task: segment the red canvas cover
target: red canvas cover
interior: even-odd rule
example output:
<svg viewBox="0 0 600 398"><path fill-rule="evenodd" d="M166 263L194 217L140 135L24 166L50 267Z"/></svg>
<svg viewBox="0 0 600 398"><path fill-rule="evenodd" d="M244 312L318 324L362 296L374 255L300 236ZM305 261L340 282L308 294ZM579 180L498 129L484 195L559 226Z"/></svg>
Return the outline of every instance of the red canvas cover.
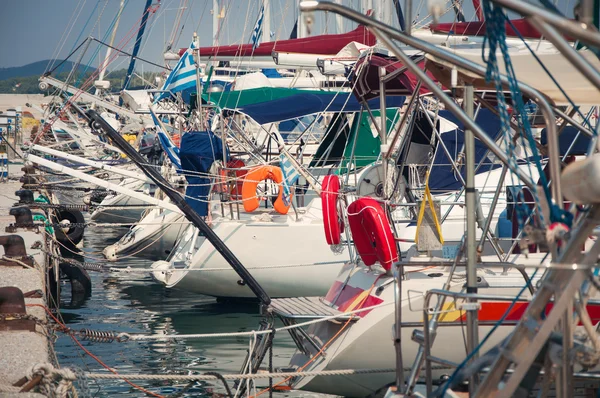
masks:
<svg viewBox="0 0 600 398"><path fill-rule="evenodd" d="M200 56L271 56L273 51L313 54L334 55L338 53L343 47L353 41L359 42L368 46L372 46L376 43L376 39L374 35L361 25L354 30L343 34L333 34L313 36L304 38L283 40L272 42L266 42L259 45L253 52L251 44L230 45L211 47L200 47ZM180 56L187 51L187 47L179 50Z"/></svg>

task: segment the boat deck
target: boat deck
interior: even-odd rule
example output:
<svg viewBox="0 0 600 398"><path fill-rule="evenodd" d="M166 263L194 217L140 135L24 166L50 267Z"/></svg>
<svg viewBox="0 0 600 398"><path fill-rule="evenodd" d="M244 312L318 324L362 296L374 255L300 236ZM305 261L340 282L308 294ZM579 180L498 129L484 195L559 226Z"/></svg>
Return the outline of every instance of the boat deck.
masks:
<svg viewBox="0 0 600 398"><path fill-rule="evenodd" d="M299 297L295 298L287 298L273 299L271 303L271 307L278 316L289 319L318 319L335 316L339 314L339 316L334 319L341 320L347 320L352 318L352 315L347 315L334 308L324 303L320 297Z"/></svg>

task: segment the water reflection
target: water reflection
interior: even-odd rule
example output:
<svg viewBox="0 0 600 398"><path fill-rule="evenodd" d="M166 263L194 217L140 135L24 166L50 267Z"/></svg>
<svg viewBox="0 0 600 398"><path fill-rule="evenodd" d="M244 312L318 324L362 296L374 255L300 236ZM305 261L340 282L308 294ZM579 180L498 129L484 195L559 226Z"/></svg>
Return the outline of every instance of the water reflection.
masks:
<svg viewBox="0 0 600 398"><path fill-rule="evenodd" d="M88 328L93 330L156 334L181 334L247 331L257 329L260 318L257 304L231 303L218 303L212 298L176 290L169 290L158 284L146 273L113 272L109 274L91 273L94 294L78 308L62 308L62 315L68 326L74 329ZM81 342L84 346L120 373L188 374L212 371L223 373L239 373L250 341L246 336L233 338L185 340L151 341L103 344L99 343ZM60 365L78 367L87 371L100 372L103 367L75 346L70 338L61 335L55 345ZM96 261L104 247L118 239L123 229L96 228L86 232L84 243L86 253L93 258L86 261ZM97 397L110 397L123 394L142 397L148 396L121 381L89 381L90 393ZM282 333L275 338L274 367L287 365L295 347L289 335ZM141 386L163 396L180 393L186 386L186 382L135 381ZM224 388L219 383L196 383L179 396L192 397L215 397L224 393ZM138 269L148 268L151 261L132 258L121 261L117 266ZM62 301L69 304L69 289L63 288ZM318 396L299 392L277 395L280 396ZM267 380L260 380L259 385L266 385Z"/></svg>

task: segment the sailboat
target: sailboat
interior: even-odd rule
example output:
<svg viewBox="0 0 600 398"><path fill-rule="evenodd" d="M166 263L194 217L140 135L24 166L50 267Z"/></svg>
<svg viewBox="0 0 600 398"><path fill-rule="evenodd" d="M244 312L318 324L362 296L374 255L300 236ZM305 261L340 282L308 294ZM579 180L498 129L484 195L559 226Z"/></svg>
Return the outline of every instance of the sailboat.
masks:
<svg viewBox="0 0 600 398"><path fill-rule="evenodd" d="M201 202L208 201L208 209L212 214L213 229L239 257L269 294L275 297L293 297L304 292L325 292L347 258L345 254L332 251L320 237L323 226L321 200L313 194L319 180L309 176L312 183L308 191L297 193L295 205L284 212L277 208L283 189L280 182L278 198L274 203L263 208L247 206L256 196L244 197L245 186L254 183L254 190L258 182L250 175L273 169L269 164L259 165L244 167L246 175L239 180L229 181L236 188L241 183L242 198L211 202L205 197L193 196ZM169 287L179 288L217 297L232 298L250 298L254 295L215 251L213 247L200 236L195 228L190 227L179 240L166 262L158 262L153 265L154 277ZM245 105L237 109L238 114L251 118L261 124L273 123L323 112L358 112L361 105L346 92L337 94L298 92L296 94L271 101ZM348 125L332 123L326 135L329 139L341 133ZM404 96L387 98L388 107L399 107L403 102ZM353 138L345 136L341 151L351 152ZM352 134L357 134L361 118L355 118ZM332 143L325 137L321 143L323 153ZM278 159L282 165L288 160L283 151ZM363 149L355 152L358 159L363 158ZM368 127L360 133L373 136ZM370 104L376 107L380 104L377 99ZM194 153L195 158L202 159L202 155ZM187 172L204 172L198 169Z"/></svg>
<svg viewBox="0 0 600 398"><path fill-rule="evenodd" d="M530 246L531 240L523 241L516 217L512 212L508 238L511 244L504 256L477 254L476 287L478 294L463 293L469 282L469 265L461 261L466 245L466 238L450 251L436 220L431 227L441 249L436 256L428 248L424 254L414 247L410 250L399 250L404 240L397 237L393 219L395 203L361 197L348 206L346 217L339 219L332 216L329 231L340 221L349 226L360 258L347 264L325 296L273 300L270 309L289 327L308 319L315 320L314 324L289 330L298 348L287 369L317 373L301 377L291 377L285 380L293 388L345 396L369 396L399 393L407 380L409 394L419 378L424 359L428 364L427 382L442 385L455 369L464 365L469 348L463 345L463 326L468 324L467 311L475 311L479 319L479 334L487 336L477 348L483 352L501 343L520 321L536 288L536 281L544 278L535 269L549 263L549 253ZM445 75L436 74L440 81L451 83L449 78L452 63L460 60L448 51L436 50L417 39L410 39L412 43L435 54L427 59L444 64ZM600 302L594 297L587 300L587 315L593 325L600 321L596 314ZM343 12L361 21L355 13L337 6L306 3L305 10L318 8ZM509 188L505 180L494 178L492 170L488 183L499 193ZM370 373L350 372L336 376L320 376L320 371L371 369ZM559 156L587 154L585 145L579 154L566 144ZM525 177L516 189L521 190L542 175ZM595 242L580 235L574 244L585 242L585 251ZM492 139L484 145L499 155L499 148ZM482 69L463 63L473 75L482 74ZM478 301L478 306L470 308L467 301L471 296ZM258 351L248 357L251 362L260 357ZM532 200L531 193L516 201ZM426 186L423 202L427 202L429 187ZM396 367L395 375L382 370ZM445 95L438 89L435 94L442 100ZM430 79L426 85L433 90L435 83ZM475 188L483 189L474 175ZM451 108L451 101L447 97L443 104ZM559 159L549 159L548 169ZM483 212L492 220L495 212ZM453 113L457 117L461 112L455 107ZM388 391L389 385L395 385L397 389ZM474 123L470 123L472 129L480 128ZM505 206L510 210L512 198ZM361 225L352 220L360 217ZM556 122L552 117L546 126ZM484 142L480 130L477 137ZM336 234L345 228L335 228ZM368 231L365 236L360 225ZM437 145L444 145L443 137ZM405 37L398 33L395 38ZM448 297L445 302L439 297Z"/></svg>

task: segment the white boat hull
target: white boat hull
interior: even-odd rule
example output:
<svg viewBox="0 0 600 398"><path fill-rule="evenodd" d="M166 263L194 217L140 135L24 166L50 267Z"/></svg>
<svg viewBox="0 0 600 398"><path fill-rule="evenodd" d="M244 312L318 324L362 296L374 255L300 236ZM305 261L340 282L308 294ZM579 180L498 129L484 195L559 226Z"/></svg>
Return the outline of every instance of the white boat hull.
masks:
<svg viewBox="0 0 600 398"><path fill-rule="evenodd" d="M327 295L326 301L337 299L337 306L355 300L360 293L368 292L366 301L352 309L358 309L380 304L381 306L354 321L324 321L308 328L308 333L322 345L327 344L324 357L320 355L313 359L298 351L292 358L290 364L293 368L301 368L305 371L352 369L375 369L396 368L396 360L392 329L395 322L394 284L389 277L363 266L356 267L348 263ZM448 276L448 268L435 267L413 272L402 283L402 319L403 325L401 334L403 362L406 374L413 363L419 346L411 338L414 329L423 330L423 299L426 292L432 289L441 289ZM353 397L361 397L383 392L395 379L395 373L375 373L371 374L330 377L307 377L296 380L292 388L321 393ZM447 300L443 308L437 335L431 354L454 363L461 363L466 356L463 332L464 311L456 310L451 300ZM523 277L514 267L503 274L503 268L490 268L477 274L491 287L480 287L479 294L515 297L525 284ZM504 313L510 302L497 300L484 302L479 312L479 334L481 340ZM505 338L513 329L526 303L517 303L501 326L489 338L480 351L484 353ZM545 254L536 252L527 259L520 255L512 256L516 263L528 265L539 263ZM466 278L456 278L452 283L451 291L462 291ZM434 380L450 375L454 369L438 369L433 372ZM337 297L342 283L352 273L344 292ZM318 351L307 344L312 356ZM435 296L429 304L429 308L435 307ZM464 268L460 269L456 275L464 274ZM522 298L530 297L526 289ZM489 256L486 261L494 261Z"/></svg>
<svg viewBox="0 0 600 398"><path fill-rule="evenodd" d="M215 222L214 231L224 242L271 297L293 297L307 295L324 295L348 258L347 251L340 254L334 253L326 243L321 218L320 200L314 200L299 221L295 221L295 215L289 214L285 216L262 213L241 214L243 220L223 220ZM154 277L170 288L174 287L198 293L217 297L240 298L255 298L254 294L210 243L202 237L193 238L195 228L190 227L183 235L165 267L165 262L160 262L155 269ZM271 221L264 221L271 217Z"/></svg>
<svg viewBox="0 0 600 398"><path fill-rule="evenodd" d="M143 214L149 207L147 203L139 199L122 194L107 195L100 204L98 209L93 212L91 216L92 220L99 223L133 224L140 220ZM153 195L153 187L149 184L131 179L126 179L119 185L139 192L143 192L149 195Z"/></svg>
<svg viewBox="0 0 600 398"><path fill-rule="evenodd" d="M184 216L167 210L157 209L153 209L145 216L133 227L117 242L112 245L106 247L103 251L105 258L110 261L117 261L125 257L135 256L155 260L159 260L167 258L180 235L189 225Z"/></svg>

